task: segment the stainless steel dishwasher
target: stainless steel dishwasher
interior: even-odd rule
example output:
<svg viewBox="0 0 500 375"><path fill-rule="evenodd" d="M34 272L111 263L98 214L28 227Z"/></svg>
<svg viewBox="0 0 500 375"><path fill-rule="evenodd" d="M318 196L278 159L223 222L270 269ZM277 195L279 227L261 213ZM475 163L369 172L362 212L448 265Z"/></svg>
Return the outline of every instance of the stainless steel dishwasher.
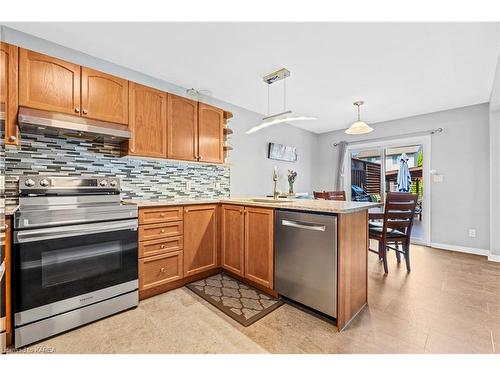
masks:
<svg viewBox="0 0 500 375"><path fill-rule="evenodd" d="M335 318L337 314L337 216L327 214L316 214L287 210L277 209L275 216L275 288L280 295Z"/></svg>

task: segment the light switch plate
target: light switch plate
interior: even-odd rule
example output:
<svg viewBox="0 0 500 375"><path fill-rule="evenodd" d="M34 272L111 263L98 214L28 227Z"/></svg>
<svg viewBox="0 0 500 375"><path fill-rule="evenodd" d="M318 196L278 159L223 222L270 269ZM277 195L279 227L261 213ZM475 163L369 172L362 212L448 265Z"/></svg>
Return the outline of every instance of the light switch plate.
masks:
<svg viewBox="0 0 500 375"><path fill-rule="evenodd" d="M432 175L433 182L435 183L439 183L443 182L443 175L441 174L436 174Z"/></svg>

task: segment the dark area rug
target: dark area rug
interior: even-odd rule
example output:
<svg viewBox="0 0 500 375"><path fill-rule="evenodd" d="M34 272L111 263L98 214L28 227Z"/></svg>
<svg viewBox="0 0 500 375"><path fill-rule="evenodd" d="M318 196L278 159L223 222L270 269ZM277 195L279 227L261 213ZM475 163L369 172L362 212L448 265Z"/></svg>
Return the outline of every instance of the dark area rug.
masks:
<svg viewBox="0 0 500 375"><path fill-rule="evenodd" d="M244 326L248 326L265 316L283 304L283 302L233 278L225 274L221 273L186 285L186 287Z"/></svg>

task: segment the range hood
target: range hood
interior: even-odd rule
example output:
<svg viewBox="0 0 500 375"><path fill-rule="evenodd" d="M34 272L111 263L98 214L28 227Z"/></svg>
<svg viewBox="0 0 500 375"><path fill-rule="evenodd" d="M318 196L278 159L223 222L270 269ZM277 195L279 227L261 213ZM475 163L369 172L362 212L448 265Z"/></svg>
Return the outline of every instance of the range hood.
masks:
<svg viewBox="0 0 500 375"><path fill-rule="evenodd" d="M128 126L114 123L90 119L83 117L63 114L23 107L19 107L18 121L21 132L27 132L39 134L54 134L73 137L82 138L89 140L106 140L112 142L120 142L131 138L131 133Z"/></svg>

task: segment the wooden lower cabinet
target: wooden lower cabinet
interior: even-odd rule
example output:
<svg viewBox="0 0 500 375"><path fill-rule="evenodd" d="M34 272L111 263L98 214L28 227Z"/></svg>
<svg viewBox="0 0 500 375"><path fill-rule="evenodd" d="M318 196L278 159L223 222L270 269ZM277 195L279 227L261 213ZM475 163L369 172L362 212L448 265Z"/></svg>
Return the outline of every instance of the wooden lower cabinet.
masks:
<svg viewBox="0 0 500 375"><path fill-rule="evenodd" d="M274 209L251 207L245 207L245 251L244 255L245 261L244 277L269 289L273 289L274 281Z"/></svg>
<svg viewBox="0 0 500 375"><path fill-rule="evenodd" d="M271 294L274 284L274 209L226 204L201 204L175 207L148 207L139 209L139 288L141 299L176 288L200 278L207 277L224 269L238 278Z"/></svg>
<svg viewBox="0 0 500 375"><path fill-rule="evenodd" d="M223 268L238 275L243 276L244 274L244 235L245 231L244 222L244 207L236 205L222 205L221 216L221 264Z"/></svg>
<svg viewBox="0 0 500 375"><path fill-rule="evenodd" d="M217 205L198 205L194 206L186 206L184 210L184 276L188 276L202 272L217 267Z"/></svg>
<svg viewBox="0 0 500 375"><path fill-rule="evenodd" d="M141 258L160 254L168 252L179 251L183 249L183 236L177 236L169 238L161 239L156 239L147 241L143 241L139 243L139 258Z"/></svg>
<svg viewBox="0 0 500 375"><path fill-rule="evenodd" d="M234 205L222 205L221 232L221 248L222 268L268 289L273 289L274 281L274 209Z"/></svg>
<svg viewBox="0 0 500 375"><path fill-rule="evenodd" d="M141 291L153 288L181 279L183 276L183 256L182 251L177 251L164 254L139 259L139 282L140 280L139 288Z"/></svg>
<svg viewBox="0 0 500 375"><path fill-rule="evenodd" d="M177 222L171 222L155 224L143 225L139 225L139 235L140 241L145 241L182 235L183 231L183 221Z"/></svg>
<svg viewBox="0 0 500 375"><path fill-rule="evenodd" d="M166 222L179 221L183 220L183 207L179 206L171 206L173 207L166 206L168 207L163 207L141 208L138 215L139 224L153 224Z"/></svg>

